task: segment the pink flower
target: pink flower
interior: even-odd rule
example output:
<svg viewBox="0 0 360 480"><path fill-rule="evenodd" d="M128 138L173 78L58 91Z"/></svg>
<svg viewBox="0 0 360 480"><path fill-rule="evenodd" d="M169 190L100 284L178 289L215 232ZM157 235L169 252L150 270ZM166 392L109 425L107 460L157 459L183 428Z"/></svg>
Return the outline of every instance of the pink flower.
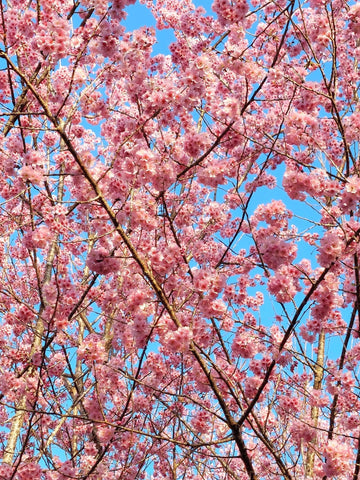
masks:
<svg viewBox="0 0 360 480"><path fill-rule="evenodd" d="M293 397L289 395L287 395L279 398L279 404L283 410L287 413L289 413L293 414L298 413L301 409L302 405L302 401L297 397Z"/></svg>
<svg viewBox="0 0 360 480"><path fill-rule="evenodd" d="M343 255L345 250L345 243L342 237L342 232L333 230L328 230L330 231L326 231L320 242L319 252L318 259L319 264L324 267L328 267L332 263Z"/></svg>
<svg viewBox="0 0 360 480"><path fill-rule="evenodd" d="M253 358L259 350L259 346L255 340L254 337L250 336L247 332L239 328L235 336L232 346L232 351L235 357L249 358Z"/></svg>
<svg viewBox="0 0 360 480"><path fill-rule="evenodd" d="M304 421L298 420L294 420L290 426L290 430L291 434L299 448L303 443L303 442L308 443L314 440L316 436L317 430L311 427L306 420Z"/></svg>
<svg viewBox="0 0 360 480"><path fill-rule="evenodd" d="M347 472L350 473L353 467L354 455L353 451L349 444L340 439L340 441L336 439L337 440L329 440L325 446L323 450L325 461L323 464L323 469L324 475L327 475L329 477L334 477L338 475L346 475Z"/></svg>
<svg viewBox="0 0 360 480"><path fill-rule="evenodd" d="M109 252L103 247L101 247L92 250L88 255L87 262L87 266L92 270L99 274L106 275L111 273L115 273L119 267L119 263L118 259L109 256Z"/></svg>
<svg viewBox="0 0 360 480"><path fill-rule="evenodd" d="M110 427L112 426L104 425L99 425L97 428L97 432L100 442L104 444L108 443L112 438L114 433L114 428Z"/></svg>
<svg viewBox="0 0 360 480"><path fill-rule="evenodd" d="M29 232L24 236L23 241L24 246L29 249L40 248L45 248L48 244L52 237L52 234L48 227L43 225L33 231Z"/></svg>
<svg viewBox="0 0 360 480"><path fill-rule="evenodd" d="M209 432L209 423L211 419L211 415L205 410L201 410L196 412L195 412L191 421L191 423L197 433L201 433L204 434L208 432Z"/></svg>
<svg viewBox="0 0 360 480"><path fill-rule="evenodd" d="M19 170L19 176L25 181L29 181L34 184L37 185L41 185L43 180L43 175L40 169L33 168L32 166L24 166L23 168Z"/></svg>
<svg viewBox="0 0 360 480"><path fill-rule="evenodd" d="M350 21L349 27L354 33L359 34L360 32L360 4L356 2L356 4L351 6L348 12L348 14Z"/></svg>
<svg viewBox="0 0 360 480"><path fill-rule="evenodd" d="M164 346L173 352L184 352L188 350L192 335L191 331L190 331L189 327L180 327L175 331L173 331L166 334L165 339Z"/></svg>
<svg viewBox="0 0 360 480"><path fill-rule="evenodd" d="M295 267L290 267L286 265L281 265L277 271L276 271L274 276L269 279L268 284L268 289L271 294L275 295L277 301L284 303L292 301L297 292L301 290L298 280L299 272Z"/></svg>
<svg viewBox="0 0 360 480"><path fill-rule="evenodd" d="M107 356L105 348L104 341L96 334L89 334L86 338L81 344L78 349L78 358L83 360L87 363L93 364L93 362L97 362L101 363L105 361Z"/></svg>
<svg viewBox="0 0 360 480"><path fill-rule="evenodd" d="M262 257L264 261L270 269L277 270L281 265L290 263L296 258L297 250L297 246L292 242L287 242L284 240L277 237L272 236L268 236L260 240L259 244Z"/></svg>

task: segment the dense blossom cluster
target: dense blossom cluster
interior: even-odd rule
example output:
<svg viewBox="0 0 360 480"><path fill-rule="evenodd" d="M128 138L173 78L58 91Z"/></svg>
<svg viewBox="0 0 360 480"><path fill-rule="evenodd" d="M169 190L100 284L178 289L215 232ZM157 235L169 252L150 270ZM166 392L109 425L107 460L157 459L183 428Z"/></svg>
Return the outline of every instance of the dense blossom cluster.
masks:
<svg viewBox="0 0 360 480"><path fill-rule="evenodd" d="M326 480L358 480L360 472L359 370L360 362L360 264L359 62L360 4L351 0L217 0L194 3L190 0L52 0L1 0L0 8L0 480L175 480ZM129 29L136 8L153 18L152 25ZM158 53L161 30L169 30L168 53Z"/></svg>

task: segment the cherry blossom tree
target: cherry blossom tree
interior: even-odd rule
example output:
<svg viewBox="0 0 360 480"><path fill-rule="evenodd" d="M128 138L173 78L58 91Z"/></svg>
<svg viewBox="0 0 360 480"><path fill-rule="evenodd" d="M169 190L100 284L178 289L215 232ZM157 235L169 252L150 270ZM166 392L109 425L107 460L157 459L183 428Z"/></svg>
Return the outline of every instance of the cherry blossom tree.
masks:
<svg viewBox="0 0 360 480"><path fill-rule="evenodd" d="M360 3L346 0L220 0L202 2L207 10L188 0L142 0L138 5L152 13L154 25L128 29L135 0L1 0L0 7L0 312L0 480L38 480L192 480L359 479L360 462L360 271L360 164L359 157ZM157 53L157 34L162 30L169 31L168 54Z"/></svg>

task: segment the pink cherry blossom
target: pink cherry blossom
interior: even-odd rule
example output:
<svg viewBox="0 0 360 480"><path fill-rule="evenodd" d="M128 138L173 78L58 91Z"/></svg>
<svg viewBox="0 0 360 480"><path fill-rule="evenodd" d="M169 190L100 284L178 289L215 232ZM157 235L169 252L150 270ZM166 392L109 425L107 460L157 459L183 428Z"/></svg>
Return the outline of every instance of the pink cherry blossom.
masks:
<svg viewBox="0 0 360 480"><path fill-rule="evenodd" d="M43 175L41 171L30 166L25 166L20 170L19 171L19 175L23 180L28 181L36 185L40 185L43 180Z"/></svg>
<svg viewBox="0 0 360 480"><path fill-rule="evenodd" d="M341 443L337 440L329 440L324 449L325 461L323 465L323 469L324 475L332 477L342 474L346 474L349 470L349 464L353 458L353 454L346 444Z"/></svg>
<svg viewBox="0 0 360 480"><path fill-rule="evenodd" d="M110 273L116 272L118 265L118 260L110 256L108 251L103 247L98 248L93 250L89 253L87 260L87 266L92 270L100 274L106 275Z"/></svg>

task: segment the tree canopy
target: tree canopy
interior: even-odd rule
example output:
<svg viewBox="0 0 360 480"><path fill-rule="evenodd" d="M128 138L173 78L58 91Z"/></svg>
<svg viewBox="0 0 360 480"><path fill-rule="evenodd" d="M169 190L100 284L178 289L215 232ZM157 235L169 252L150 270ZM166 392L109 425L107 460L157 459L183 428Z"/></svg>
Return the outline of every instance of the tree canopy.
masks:
<svg viewBox="0 0 360 480"><path fill-rule="evenodd" d="M0 436L0 480L311 480L358 480L360 467L359 335L360 295L359 250L360 230L360 110L359 105L360 3L343 0L213 0L202 7L187 0L143 0L137 4L154 16L153 24L129 30L131 15L137 16L134 0L0 0ZM157 38L163 29L169 32L168 52L158 53Z"/></svg>

